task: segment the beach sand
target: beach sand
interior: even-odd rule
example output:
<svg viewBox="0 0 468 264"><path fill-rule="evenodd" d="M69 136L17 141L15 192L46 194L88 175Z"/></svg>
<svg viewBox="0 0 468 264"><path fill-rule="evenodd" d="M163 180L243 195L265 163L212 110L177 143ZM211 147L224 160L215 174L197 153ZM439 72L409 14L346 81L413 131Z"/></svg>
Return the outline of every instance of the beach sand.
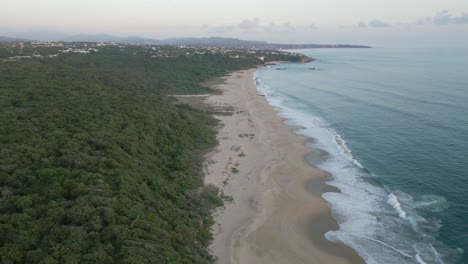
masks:
<svg viewBox="0 0 468 264"><path fill-rule="evenodd" d="M324 236L327 231L338 229L336 222L332 217L327 202L320 197L324 190L331 190L325 183L328 177L327 173L311 166L304 157L314 151L304 146L306 139L293 133L294 127L284 125L284 119L277 116L275 111L267 102L263 96L257 94L253 74L257 69L253 69L234 73L224 79L224 83L212 86L222 90L221 94L206 96L206 102L217 111L215 117L221 121L218 137L219 145L212 153L208 154L205 165L206 183L219 187L225 194L233 198L233 202L228 202L214 214L215 225L213 229L214 241L209 250L218 258L218 263L292 263L365 263L352 249L341 244L329 242Z"/></svg>

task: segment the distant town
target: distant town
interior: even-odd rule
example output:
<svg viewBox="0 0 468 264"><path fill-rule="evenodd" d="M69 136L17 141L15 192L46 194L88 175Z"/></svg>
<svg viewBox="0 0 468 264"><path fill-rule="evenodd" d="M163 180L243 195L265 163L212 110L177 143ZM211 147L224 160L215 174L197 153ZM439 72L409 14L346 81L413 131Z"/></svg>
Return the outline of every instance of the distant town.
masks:
<svg viewBox="0 0 468 264"><path fill-rule="evenodd" d="M169 57L190 56L210 54L217 54L229 57L235 59L244 58L248 55L254 56L261 61L265 61L265 57L269 57L268 61L273 61L275 56L281 61L285 55L299 58L298 61L302 62L310 60L299 53L276 50L262 50L255 48L230 48L218 46L193 46L179 45L175 46L165 45L137 44L108 42L48 42L44 41L28 42L18 41L20 42L6 42L0 43L0 59L4 61L12 61L24 59L41 58L53 58L65 54L75 53L82 54L92 54L102 52L110 49L132 55L143 55L154 58L159 57Z"/></svg>

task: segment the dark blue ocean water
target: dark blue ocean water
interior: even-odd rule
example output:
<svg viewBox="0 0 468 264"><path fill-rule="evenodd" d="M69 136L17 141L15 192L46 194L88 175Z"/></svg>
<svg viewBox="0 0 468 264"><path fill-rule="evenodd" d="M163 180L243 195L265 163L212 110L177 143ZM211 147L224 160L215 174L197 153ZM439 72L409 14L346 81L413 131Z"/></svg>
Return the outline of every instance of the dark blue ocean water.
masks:
<svg viewBox="0 0 468 264"><path fill-rule="evenodd" d="M288 122L303 127L297 132L315 139L312 145L329 153L324 161L317 165L334 175L329 184L339 188L342 193L326 193L322 196L329 202L334 216L340 225L340 230L326 233L328 240L340 241L352 247L370 263L468 263L468 49L324 49L299 51L317 60L306 64L283 64L260 70L256 77L258 90L279 110L279 114L288 118Z"/></svg>

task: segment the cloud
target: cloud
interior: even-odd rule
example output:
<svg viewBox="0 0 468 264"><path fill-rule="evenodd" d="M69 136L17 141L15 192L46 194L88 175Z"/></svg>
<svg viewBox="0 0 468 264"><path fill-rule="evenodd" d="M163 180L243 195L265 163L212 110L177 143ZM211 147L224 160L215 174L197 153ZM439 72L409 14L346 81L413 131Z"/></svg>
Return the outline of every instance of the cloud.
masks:
<svg viewBox="0 0 468 264"><path fill-rule="evenodd" d="M274 22L264 21L259 18L254 18L252 19L246 19L236 24L230 24L220 25L216 26L207 24L205 25L201 25L202 28L207 30L210 32L218 34L225 34L234 32L239 33L259 33L262 31L270 33L281 34L286 34L294 32L298 30L296 26L290 22L278 24ZM299 29L315 30L318 28L313 24L301 26L300 25Z"/></svg>
<svg viewBox="0 0 468 264"><path fill-rule="evenodd" d="M369 27L388 27L389 25L382 21L375 19L371 21L368 24Z"/></svg>
<svg viewBox="0 0 468 264"><path fill-rule="evenodd" d="M284 33L282 34L290 33L296 31L296 27L292 24L289 22L284 23L280 25L275 24L277 23L271 22L269 24L263 27L263 28L265 32L274 33Z"/></svg>
<svg viewBox="0 0 468 264"><path fill-rule="evenodd" d="M259 18L255 18L253 19L246 19L239 23L238 26L239 28L244 29L251 29L259 27L261 24L261 20Z"/></svg>
<svg viewBox="0 0 468 264"><path fill-rule="evenodd" d="M430 23L432 23L433 19L430 17L425 17L427 18L423 18L418 20L414 23L412 24L419 25L424 25Z"/></svg>
<svg viewBox="0 0 468 264"><path fill-rule="evenodd" d="M230 25L225 25L227 26L221 26L214 28L214 32L218 34L223 34L231 32L235 30L235 27Z"/></svg>
<svg viewBox="0 0 468 264"><path fill-rule="evenodd" d="M309 30L317 30L318 28L315 24L311 24L308 26Z"/></svg>
<svg viewBox="0 0 468 264"><path fill-rule="evenodd" d="M268 25L264 26L264 31L269 32L275 32L277 28L277 27L276 23L272 22L271 21Z"/></svg>
<svg viewBox="0 0 468 264"><path fill-rule="evenodd" d="M260 27L261 25L261 20L258 18L254 18L252 19L246 19L237 24L228 24L216 26L204 25L202 25L203 28L208 29L211 31L215 32L217 34L223 34L239 30L249 31Z"/></svg>
<svg viewBox="0 0 468 264"><path fill-rule="evenodd" d="M287 22L283 24L283 32L287 33L290 32L296 31L296 27L289 22Z"/></svg>
<svg viewBox="0 0 468 264"><path fill-rule="evenodd" d="M468 24L468 13L463 13L458 16L455 16L448 11L444 10L439 12L435 15L433 19L433 23L439 25L458 24Z"/></svg>
<svg viewBox="0 0 468 264"><path fill-rule="evenodd" d="M367 26L367 24L365 22L361 21L359 22L358 22L357 26L361 28L366 28Z"/></svg>

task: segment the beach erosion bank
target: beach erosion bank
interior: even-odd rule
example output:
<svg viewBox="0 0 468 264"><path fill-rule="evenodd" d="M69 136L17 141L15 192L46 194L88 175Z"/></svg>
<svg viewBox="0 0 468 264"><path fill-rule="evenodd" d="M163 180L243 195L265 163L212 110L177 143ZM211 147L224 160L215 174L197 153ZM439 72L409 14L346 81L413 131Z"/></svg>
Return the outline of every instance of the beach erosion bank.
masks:
<svg viewBox="0 0 468 264"><path fill-rule="evenodd" d="M219 145L207 157L205 167L205 182L216 186L233 199L215 212L214 216L215 224L213 228L214 240L210 248L212 254L218 258L218 263L365 263L352 249L344 245L328 241L324 235L327 231L339 229L332 216L327 203L321 196L323 192L331 190L325 183L329 174L310 165L304 158L315 151L305 146L306 139L293 133L295 128L284 124L285 120L277 115L275 110L267 102L264 97L258 94L253 76L257 69L234 72L215 87L223 93L208 96L206 102L215 109L215 117L221 121L218 135Z"/></svg>

